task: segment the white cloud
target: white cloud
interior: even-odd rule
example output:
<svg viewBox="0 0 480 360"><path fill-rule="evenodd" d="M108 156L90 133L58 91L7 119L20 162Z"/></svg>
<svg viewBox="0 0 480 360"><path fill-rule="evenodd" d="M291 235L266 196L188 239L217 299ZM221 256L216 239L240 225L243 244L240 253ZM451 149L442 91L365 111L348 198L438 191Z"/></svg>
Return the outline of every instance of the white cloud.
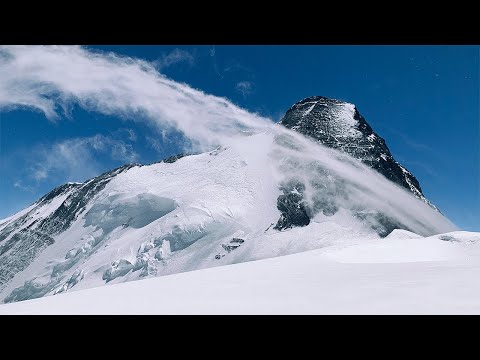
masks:
<svg viewBox="0 0 480 360"><path fill-rule="evenodd" d="M249 81L241 81L236 84L235 89L239 92L245 97L249 95L253 92L253 83Z"/></svg>
<svg viewBox="0 0 480 360"><path fill-rule="evenodd" d="M34 171L33 176L35 180L42 180L48 177L48 173L45 169L39 168Z"/></svg>
<svg viewBox="0 0 480 360"><path fill-rule="evenodd" d="M157 68L161 70L171 66L178 63L185 63L191 66L194 64L194 59L193 55L189 52L185 50L179 49L177 48L167 54L162 55L162 57L154 62L154 64Z"/></svg>
<svg viewBox="0 0 480 360"><path fill-rule="evenodd" d="M269 120L243 110L226 99L207 94L171 80L160 74L151 63L142 60L118 56L111 53L95 53L78 46L1 46L0 51L0 108L27 106L41 111L50 119L57 119L59 109L66 108L72 103L76 103L88 110L94 110L108 115L112 114L133 118L145 118L160 129L171 127L177 128L188 137L207 147L223 143L238 133L239 129L248 130L269 127Z"/></svg>

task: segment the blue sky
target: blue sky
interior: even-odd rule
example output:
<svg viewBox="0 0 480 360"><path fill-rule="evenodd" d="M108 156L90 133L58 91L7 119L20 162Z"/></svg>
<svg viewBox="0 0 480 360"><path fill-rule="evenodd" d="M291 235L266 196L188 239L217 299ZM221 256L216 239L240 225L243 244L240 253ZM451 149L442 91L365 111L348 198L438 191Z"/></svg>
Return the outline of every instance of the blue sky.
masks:
<svg viewBox="0 0 480 360"><path fill-rule="evenodd" d="M471 46L213 46L91 46L93 50L109 51L154 62L157 69L173 80L186 83L207 93L227 98L246 109L278 121L290 106L305 97L320 95L353 102L369 123L386 141L395 158L409 169L418 179L426 196L460 228L480 231L479 124L480 98L479 47ZM161 136L146 122L127 117L120 118L87 111L75 106L57 120L47 119L43 113L26 108L0 109L0 219L23 208L54 187L68 181L81 181L127 162L149 163L181 151L184 138L169 130Z"/></svg>

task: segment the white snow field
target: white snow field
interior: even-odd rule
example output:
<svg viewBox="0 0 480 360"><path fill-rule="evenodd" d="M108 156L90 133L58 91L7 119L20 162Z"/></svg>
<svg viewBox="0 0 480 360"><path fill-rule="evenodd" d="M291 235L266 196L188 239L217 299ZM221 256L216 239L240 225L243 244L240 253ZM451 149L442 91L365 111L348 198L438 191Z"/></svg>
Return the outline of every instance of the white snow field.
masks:
<svg viewBox="0 0 480 360"><path fill-rule="evenodd" d="M388 238L365 240L362 244L333 249L320 249L255 261L187 272L172 275L78 291L0 306L0 314L480 314L480 233L458 231L424 238L405 231L394 231Z"/></svg>

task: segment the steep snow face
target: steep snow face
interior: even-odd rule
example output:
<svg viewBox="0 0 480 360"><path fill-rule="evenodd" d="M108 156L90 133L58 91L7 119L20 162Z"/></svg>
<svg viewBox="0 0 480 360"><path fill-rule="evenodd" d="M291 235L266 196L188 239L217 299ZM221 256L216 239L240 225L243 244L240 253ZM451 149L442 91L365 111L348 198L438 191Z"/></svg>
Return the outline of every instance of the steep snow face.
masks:
<svg viewBox="0 0 480 360"><path fill-rule="evenodd" d="M56 188L44 196L26 210L22 211L0 223L0 290L19 272L23 270L48 246L52 245L55 241L53 237L67 230L77 219L78 215L84 211L86 207L114 176L131 167L131 164L108 172L88 181L84 184L74 183L69 183Z"/></svg>
<svg viewBox="0 0 480 360"><path fill-rule="evenodd" d="M120 226L125 227L131 226L134 228L142 228L157 219L174 210L176 206L175 202L171 199L159 197L149 193L145 193L132 196L125 194L118 194L110 195L106 198L95 203L85 216L85 226L94 226L98 229L102 229L102 233L109 233Z"/></svg>
<svg viewBox="0 0 480 360"><path fill-rule="evenodd" d="M0 297L5 302L14 302L79 289L264 258L320 248L361 243L366 239L378 239L396 226L426 236L451 230L455 227L445 218L406 191L352 157L325 147L283 127L276 125L269 131L245 135L232 140L229 146L205 153L187 156L147 166L131 165L117 169L81 184L70 184L65 188L48 194L29 210L2 222L1 234L7 234L3 246L11 240L21 253L6 249L0 259L4 266L1 275L6 279ZM288 224L304 213L308 216L308 223L301 227L280 227L277 223ZM16 267L7 266L10 261L18 262ZM32 216L36 211L43 216L36 219ZM21 260L24 253L29 254L28 261Z"/></svg>
<svg viewBox="0 0 480 360"><path fill-rule="evenodd" d="M377 134L372 129L353 104L318 96L314 96L302 100L292 106L280 122L284 126L310 137L329 147L340 150L360 160L383 175L388 179L409 190L417 197L435 209L438 210L433 204L424 197L417 179L394 159L384 140Z"/></svg>
<svg viewBox="0 0 480 360"><path fill-rule="evenodd" d="M39 225L46 219L50 218L55 212L76 190L77 186L73 184L67 184L57 188L26 209L13 216L6 219L0 224L0 291L7 282L14 277L16 273L26 268L40 252L55 242L49 234L38 229Z"/></svg>

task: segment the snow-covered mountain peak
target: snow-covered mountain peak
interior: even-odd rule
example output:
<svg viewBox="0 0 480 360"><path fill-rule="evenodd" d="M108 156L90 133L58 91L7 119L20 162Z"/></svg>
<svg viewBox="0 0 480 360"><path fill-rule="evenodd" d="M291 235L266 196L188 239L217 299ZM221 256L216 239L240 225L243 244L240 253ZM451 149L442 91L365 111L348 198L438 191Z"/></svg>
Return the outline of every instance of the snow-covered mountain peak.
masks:
<svg viewBox="0 0 480 360"><path fill-rule="evenodd" d="M425 198L419 183L413 174L395 160L384 139L377 134L366 121L353 104L320 96L312 96L299 101L290 108L280 122L284 126L312 138L326 146L346 153L360 160L383 175L388 179L412 192L418 198L437 210L437 209L429 200Z"/></svg>
<svg viewBox="0 0 480 360"><path fill-rule="evenodd" d="M12 302L79 289L270 257L326 247L342 246L387 236L395 229L403 229L425 236L456 230L455 226L440 214L412 195L410 188L405 189L386 179L384 174L352 156L345 149L327 146L313 136L305 136L306 125L325 111L326 99L314 99L310 105L306 102L285 115L307 119L294 131L278 124L230 138L229 143L199 154L180 154L150 165L129 164L100 175L83 183L68 183L53 190L27 209L0 222L0 301ZM374 142L378 140L372 130L366 137L352 105L332 100L327 112L331 118L342 119L343 125L356 121L352 129L360 132L360 141ZM305 107L313 105L313 109L307 114Z"/></svg>

